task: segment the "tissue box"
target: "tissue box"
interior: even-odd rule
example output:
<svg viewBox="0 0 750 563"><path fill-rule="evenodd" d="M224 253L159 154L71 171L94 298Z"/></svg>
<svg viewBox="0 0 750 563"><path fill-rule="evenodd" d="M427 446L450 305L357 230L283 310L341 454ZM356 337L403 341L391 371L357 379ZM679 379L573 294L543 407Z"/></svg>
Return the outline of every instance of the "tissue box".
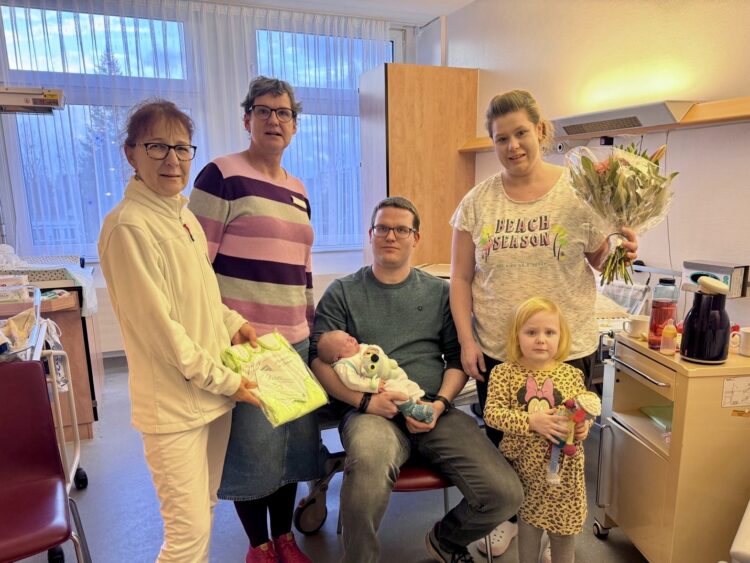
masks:
<svg viewBox="0 0 750 563"><path fill-rule="evenodd" d="M0 303L21 303L30 301L28 286L18 285L14 286L10 286L0 287Z"/></svg>
<svg viewBox="0 0 750 563"><path fill-rule="evenodd" d="M0 275L0 287L15 286L24 286L29 284L28 276L24 275Z"/></svg>

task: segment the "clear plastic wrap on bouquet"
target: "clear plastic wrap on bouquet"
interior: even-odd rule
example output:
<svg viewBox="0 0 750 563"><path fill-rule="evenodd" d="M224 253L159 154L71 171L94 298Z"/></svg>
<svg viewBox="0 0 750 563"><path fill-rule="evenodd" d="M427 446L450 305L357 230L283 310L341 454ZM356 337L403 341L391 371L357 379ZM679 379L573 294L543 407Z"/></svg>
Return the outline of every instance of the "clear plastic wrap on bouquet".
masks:
<svg viewBox="0 0 750 563"><path fill-rule="evenodd" d="M669 187L676 172L666 177L660 174L658 161L663 152L663 148L652 155L656 162L648 157L639 155L624 149L607 147L576 147L567 153L565 159L570 173L573 189L579 199L591 207L599 217L616 229L627 226L639 234L657 225L666 217L673 194Z"/></svg>
<svg viewBox="0 0 750 563"><path fill-rule="evenodd" d="M637 233L641 233L657 225L666 217L673 195L670 185L677 172L664 176L660 173L659 162L666 150L665 144L651 155L640 152L632 145L626 149L610 147L577 147L568 152L565 158L573 190L578 198L592 209L598 217L611 226L613 231L618 231L623 227L628 227ZM620 245L621 238L617 237L612 254L606 263L601 283L609 283L619 276L630 282L626 266L625 252Z"/></svg>

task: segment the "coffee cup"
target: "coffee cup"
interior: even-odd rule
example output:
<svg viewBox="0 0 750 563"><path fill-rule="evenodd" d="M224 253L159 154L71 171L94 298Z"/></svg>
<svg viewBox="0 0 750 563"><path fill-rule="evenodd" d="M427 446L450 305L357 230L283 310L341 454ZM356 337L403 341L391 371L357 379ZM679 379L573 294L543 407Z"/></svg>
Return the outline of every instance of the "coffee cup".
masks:
<svg viewBox="0 0 750 563"><path fill-rule="evenodd" d="M631 337L636 338L640 338L644 335L648 335L650 317L647 315L631 315L623 324L623 330Z"/></svg>
<svg viewBox="0 0 750 563"><path fill-rule="evenodd" d="M737 352L744 356L750 356L750 327L743 327L736 331L732 332L730 338L730 348L733 352Z"/></svg>

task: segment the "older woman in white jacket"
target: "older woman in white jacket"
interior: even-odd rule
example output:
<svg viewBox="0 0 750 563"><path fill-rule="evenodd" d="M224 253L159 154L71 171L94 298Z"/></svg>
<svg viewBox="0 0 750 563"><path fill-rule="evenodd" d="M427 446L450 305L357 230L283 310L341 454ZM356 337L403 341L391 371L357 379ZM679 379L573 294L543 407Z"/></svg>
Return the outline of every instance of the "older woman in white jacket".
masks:
<svg viewBox="0 0 750 563"><path fill-rule="evenodd" d="M207 562L212 512L223 466L235 400L259 405L250 391L252 385L221 364L220 352L229 345L248 341L255 345L255 330L238 314L222 304L217 281L208 258L206 239L198 221L186 207L187 199L180 193L186 185L196 148L192 145L193 121L169 101L155 100L136 106L129 117L124 151L135 172L127 187L123 199L105 218L99 238L99 254L110 297L122 331L128 363L133 426L143 434L145 456L159 497L164 527L164 539L158 562Z"/></svg>

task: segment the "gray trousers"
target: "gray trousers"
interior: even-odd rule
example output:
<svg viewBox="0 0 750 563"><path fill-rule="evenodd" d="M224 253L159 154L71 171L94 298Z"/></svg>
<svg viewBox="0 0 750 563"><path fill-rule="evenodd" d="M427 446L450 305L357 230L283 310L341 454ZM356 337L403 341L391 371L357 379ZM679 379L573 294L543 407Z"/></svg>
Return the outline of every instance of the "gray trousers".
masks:
<svg viewBox="0 0 750 563"><path fill-rule="evenodd" d="M439 418L435 428L429 433L409 434L401 415L392 420L375 415L352 413L342 422L341 437L347 458L340 500L343 527L344 561L354 563L377 563L379 555L378 530L401 465L412 456L440 471L459 489L464 498L441 520L439 541L448 549L464 546L490 533L497 525L516 513L522 501L523 494L520 482L512 467L486 437L472 417L456 409L452 409ZM431 525L425 522L426 532Z"/></svg>

